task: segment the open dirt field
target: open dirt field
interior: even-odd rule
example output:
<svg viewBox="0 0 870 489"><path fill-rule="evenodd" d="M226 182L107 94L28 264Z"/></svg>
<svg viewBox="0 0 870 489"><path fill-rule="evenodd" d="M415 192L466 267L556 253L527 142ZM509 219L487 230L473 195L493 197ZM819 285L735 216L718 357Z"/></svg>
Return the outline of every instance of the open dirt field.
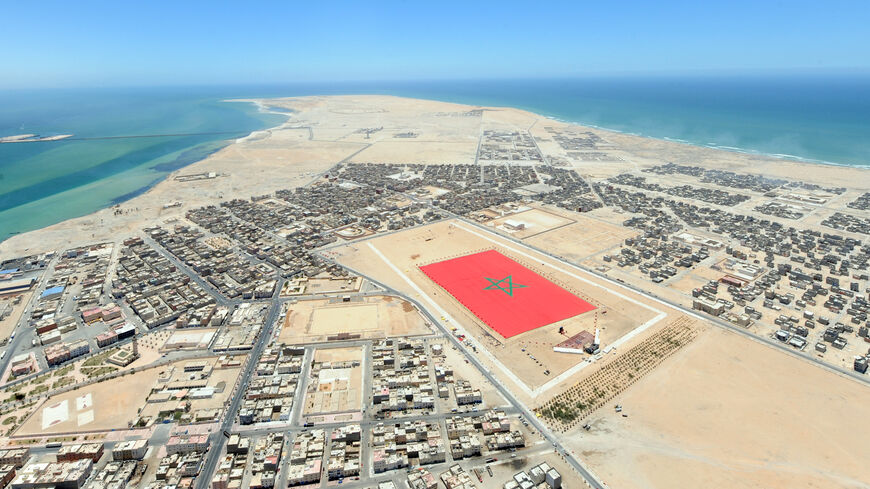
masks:
<svg viewBox="0 0 870 489"><path fill-rule="evenodd" d="M602 347L617 343L640 327L651 327L669 314L658 309L658 305L624 290L615 293L589 274L581 279L566 273L546 257L504 240L496 235L457 221L443 222L336 248L330 251L339 261L414 297L422 298L421 292L433 300L459 322L473 336L477 343L483 345L529 389L537 389L584 363L588 355L553 353L552 346L585 329L593 333L596 325L601 329ZM418 266L484 250L495 249L596 306L596 313L590 312L505 339L493 331L424 274ZM565 326L566 336L557 333L560 326Z"/></svg>
<svg viewBox="0 0 870 489"><path fill-rule="evenodd" d="M53 433L62 433L82 431L119 430L128 428L128 423L136 418L138 409L144 406L147 395L155 385L159 373L169 367L163 366L149 369L84 387L51 397L38 407L33 415L15 432L16 436L30 436ZM215 371L216 378L209 380L209 386L221 381L227 382L227 387L223 394L216 394L212 399L195 401L197 408L208 407L219 407L224 403L240 370L235 368ZM187 360L172 363L180 371Z"/></svg>
<svg viewBox="0 0 870 489"><path fill-rule="evenodd" d="M349 347L345 348L319 348L314 351L314 362L335 362L358 361L362 361L363 353L360 348Z"/></svg>
<svg viewBox="0 0 870 489"><path fill-rule="evenodd" d="M335 331L352 332L358 332L376 329L378 321L378 305L367 303L317 308L313 310L309 332L318 335L329 334Z"/></svg>
<svg viewBox="0 0 870 489"><path fill-rule="evenodd" d="M16 305L12 305L15 296L12 296L0 299L0 312L11 307L11 313L6 317L0 321L0 340L7 339L14 329L15 325L18 323L25 308L31 299L32 291L28 291L21 295L20 302Z"/></svg>
<svg viewBox="0 0 870 489"><path fill-rule="evenodd" d="M681 488L710 487L753 488L870 488L870 467L866 462L866 441L870 436L870 429L864 421L870 416L870 390L865 386L730 332L712 328L611 402L622 405L625 418L606 405L588 419L593 429L566 436L565 441L612 488Z"/></svg>
<svg viewBox="0 0 870 489"><path fill-rule="evenodd" d="M531 245L545 250L574 262L579 262L587 257L603 252L621 244L625 239L639 234L636 230L625 228L605 221L592 216L593 213L580 214L572 213L572 217L576 222L553 230L537 234L525 240Z"/></svg>
<svg viewBox="0 0 870 489"><path fill-rule="evenodd" d="M25 423L16 431L16 435L37 435L49 433L62 433L86 430L99 430L128 429L128 423L136 417L137 409L143 406L147 395L153 386L161 368L154 368L85 387L52 397L45 401ZM77 409L76 399L86 397L90 399L92 406L82 410ZM88 411L92 414L93 420L84 424L79 424L80 415L88 416Z"/></svg>
<svg viewBox="0 0 870 489"><path fill-rule="evenodd" d="M424 164L441 164L445 163L464 164L473 164L477 146L477 138L469 138L465 141L445 142L419 141L411 139L392 141L383 141L364 150L355 156L351 161L363 163L374 161L379 161L395 163Z"/></svg>
<svg viewBox="0 0 870 489"><path fill-rule="evenodd" d="M549 231L575 222L575 220L546 210L535 208L491 221L487 224L492 224L495 228L500 230L515 238L523 239ZM507 229L503 227L506 221L516 221L524 224L524 229L515 231Z"/></svg>
<svg viewBox="0 0 870 489"><path fill-rule="evenodd" d="M343 333L359 334L366 338L427 334L431 331L423 317L408 302L389 296L371 296L349 302L332 302L327 299L301 301L290 304L278 340L288 344L326 341L328 336Z"/></svg>

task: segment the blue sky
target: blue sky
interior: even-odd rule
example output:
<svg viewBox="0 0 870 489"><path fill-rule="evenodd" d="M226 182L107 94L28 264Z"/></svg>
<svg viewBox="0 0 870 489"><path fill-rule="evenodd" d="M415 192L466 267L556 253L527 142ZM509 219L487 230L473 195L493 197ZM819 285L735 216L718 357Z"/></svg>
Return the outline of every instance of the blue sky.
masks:
<svg viewBox="0 0 870 489"><path fill-rule="evenodd" d="M289 82L528 77L566 77L603 74L672 73L713 73L870 71L870 1L677 1L473 2L325 2L213 2L179 1L117 2L3 2L0 23L0 87L285 83Z"/></svg>

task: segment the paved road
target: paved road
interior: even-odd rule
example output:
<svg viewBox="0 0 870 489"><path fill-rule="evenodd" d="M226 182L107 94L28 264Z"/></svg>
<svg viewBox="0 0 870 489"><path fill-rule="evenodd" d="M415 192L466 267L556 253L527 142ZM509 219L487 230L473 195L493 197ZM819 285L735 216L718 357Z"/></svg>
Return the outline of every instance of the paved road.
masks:
<svg viewBox="0 0 870 489"><path fill-rule="evenodd" d="M29 324L30 312L37 303L46 283L60 258L60 253L56 253L54 257L51 259L42 273L38 275L38 279L32 290L32 294L28 303L20 305L25 308L13 330L15 337L10 340L4 350L5 354L0 362L0 375L5 372L10 363L12 358L16 355L22 342L29 343L32 339L36 337L34 328L25 327ZM41 355L36 355L37 359Z"/></svg>
<svg viewBox="0 0 870 489"><path fill-rule="evenodd" d="M253 349L248 354L247 363L240 375L236 390L230 396L229 403L225 411L223 420L218 430L210 435L210 448L206 456L205 462L199 476L195 479L195 488L200 489L207 489L210 485L211 480L227 439L222 433L231 429L244 397L244 393L252 376L258 360L263 350L271 338L271 333L282 308L279 303L273 301ZM283 280L279 280L279 285L283 285Z"/></svg>

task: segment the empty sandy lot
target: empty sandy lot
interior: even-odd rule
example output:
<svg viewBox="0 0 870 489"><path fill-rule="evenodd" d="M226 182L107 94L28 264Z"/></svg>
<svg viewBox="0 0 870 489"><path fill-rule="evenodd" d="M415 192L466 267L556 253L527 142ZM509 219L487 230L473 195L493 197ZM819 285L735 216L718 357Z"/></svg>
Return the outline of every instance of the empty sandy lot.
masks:
<svg viewBox="0 0 870 489"><path fill-rule="evenodd" d="M592 216L593 213L583 214L572 213L572 219L577 222L553 230L537 234L525 240L529 244L563 257L571 261L579 262L588 257L605 251L619 245L627 238L639 234L635 230L609 223Z"/></svg>
<svg viewBox="0 0 870 489"><path fill-rule="evenodd" d="M16 431L15 435L34 435L92 430L128 429L128 423L136 417L137 409L145 404L145 399L153 386L161 368L155 368L92 385L51 397L37 409L31 417ZM79 409L76 399L85 396L92 400L92 407ZM51 417L57 420L53 423L44 417ZM84 423L79 425L79 415L85 415L81 419Z"/></svg>
<svg viewBox="0 0 870 489"><path fill-rule="evenodd" d="M146 398L156 384L158 374L170 366L161 366L152 368L88 386L51 397L38 407L30 418L16 431L15 435L35 435L84 431L117 430L129 428L128 423L137 417L137 410L145 405ZM209 385L213 386L220 382L225 384L224 392L215 394L212 398L192 401L193 409L206 408L215 408L223 406L241 369L216 369L209 380ZM172 364L179 372L189 360L181 360Z"/></svg>
<svg viewBox="0 0 870 489"><path fill-rule="evenodd" d="M363 357L363 353L361 349L357 347L348 347L344 348L319 348L314 351L314 362L337 362L356 361L361 362Z"/></svg>
<svg viewBox="0 0 870 489"><path fill-rule="evenodd" d="M289 304L287 313L278 340L287 344L325 341L329 335L335 335L341 333L355 333L368 338L425 334L431 331L423 317L406 301L391 296L372 296L350 302L332 302L326 299L310 300Z"/></svg>
<svg viewBox="0 0 870 489"><path fill-rule="evenodd" d="M612 402L623 406L626 419L607 406L589 418L593 430L565 438L567 443L613 488L685 488L708 487L751 488L870 488L870 467L866 462L866 440L870 438L870 428L865 421L870 415L870 390L867 386L837 375L733 333L712 328Z"/></svg>
<svg viewBox="0 0 870 489"><path fill-rule="evenodd" d="M377 304L368 304L364 303L345 306L339 305L314 309L311 319L310 333L317 334L329 334L335 331L356 332L377 329L378 309Z"/></svg>
<svg viewBox="0 0 870 489"><path fill-rule="evenodd" d="M529 210L510 215L502 218L495 219L490 222L495 228L508 234L513 237L521 239L540 234L575 222L574 220L542 209L533 208ZM515 221L524 224L524 229L518 230L509 230L502 227L508 221Z"/></svg>

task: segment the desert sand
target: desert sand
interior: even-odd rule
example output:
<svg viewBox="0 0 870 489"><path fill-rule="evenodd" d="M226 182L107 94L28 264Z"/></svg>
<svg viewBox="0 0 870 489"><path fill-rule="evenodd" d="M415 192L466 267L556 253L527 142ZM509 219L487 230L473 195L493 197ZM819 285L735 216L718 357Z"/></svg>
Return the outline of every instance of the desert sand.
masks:
<svg viewBox="0 0 870 489"><path fill-rule="evenodd" d="M586 419L592 427L589 433L580 429L566 437L566 443L613 488L676 488L709 487L867 488L870 477L864 450L870 429L864 421L870 413L870 394L865 385L829 372L735 334L712 328L611 402L622 406L625 418L608 405Z"/></svg>
<svg viewBox="0 0 870 489"><path fill-rule="evenodd" d="M332 302L326 299L306 300L287 304L287 312L278 340L286 344L308 343L326 341L328 336L343 333L353 334L365 338L377 338L427 334L432 332L426 321L412 305L404 300L389 296L373 296L351 302Z"/></svg>

